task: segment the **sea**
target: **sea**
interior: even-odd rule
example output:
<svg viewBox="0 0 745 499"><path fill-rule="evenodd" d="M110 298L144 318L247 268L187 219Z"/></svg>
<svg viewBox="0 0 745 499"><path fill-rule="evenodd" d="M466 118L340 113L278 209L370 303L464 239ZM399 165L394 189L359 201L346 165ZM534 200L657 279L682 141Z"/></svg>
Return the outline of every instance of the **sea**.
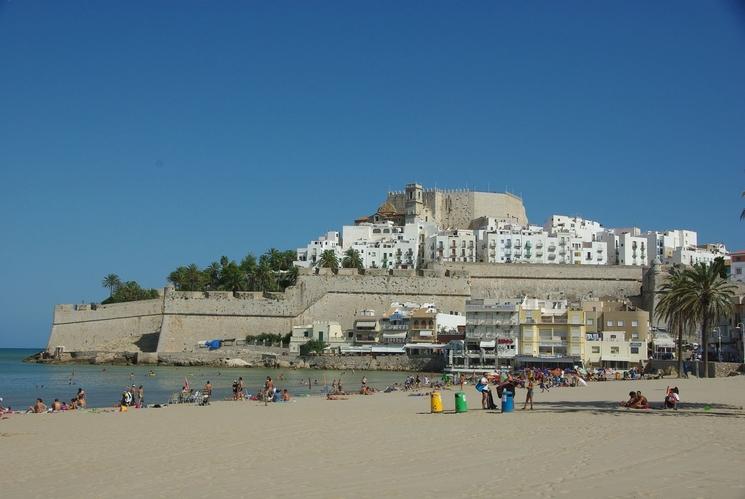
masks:
<svg viewBox="0 0 745 499"><path fill-rule="evenodd" d="M323 396L333 381L341 379L345 392L360 390L362 376L366 376L369 385L381 390L396 382L402 383L408 374L401 372L379 371L326 371L311 369L283 369L147 366L125 366L74 364L47 364L25 363L24 359L43 349L16 349L0 348L0 396L3 400L2 405L17 410L26 410L38 397L48 404L56 398L62 401L70 401L80 387L85 390L89 407L113 407L120 399L124 389L130 385L143 386L146 404L166 403L187 381L192 388L199 389L209 380L213 386L213 401L232 397L232 381L242 376L249 393L254 393L262 387L266 376L271 376L276 386L281 389L286 388L294 396Z"/></svg>

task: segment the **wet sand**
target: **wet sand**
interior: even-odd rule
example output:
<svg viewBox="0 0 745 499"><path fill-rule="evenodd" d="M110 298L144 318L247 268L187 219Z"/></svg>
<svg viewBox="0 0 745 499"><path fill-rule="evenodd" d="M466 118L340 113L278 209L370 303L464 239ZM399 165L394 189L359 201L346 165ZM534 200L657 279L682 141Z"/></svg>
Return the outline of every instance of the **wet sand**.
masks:
<svg viewBox="0 0 745 499"><path fill-rule="evenodd" d="M591 383L588 387L556 388L545 394L536 389L535 411L520 411L526 392L518 389L515 413L504 414L476 409L481 402L473 387L466 387L470 412L454 415L453 391L443 391L446 414L429 415L429 398L400 393L350 396L348 400L329 401L321 398L300 398L290 403L268 405L255 402L217 402L208 407L180 406L115 413L83 412L36 415L12 415L0 422L0 451L3 457L0 487L4 497L174 497L178 496L361 497L665 497L745 498L745 376L726 379ZM658 410L638 411L617 408L631 389L639 389L659 408L667 384L680 386L683 407L678 412Z"/></svg>

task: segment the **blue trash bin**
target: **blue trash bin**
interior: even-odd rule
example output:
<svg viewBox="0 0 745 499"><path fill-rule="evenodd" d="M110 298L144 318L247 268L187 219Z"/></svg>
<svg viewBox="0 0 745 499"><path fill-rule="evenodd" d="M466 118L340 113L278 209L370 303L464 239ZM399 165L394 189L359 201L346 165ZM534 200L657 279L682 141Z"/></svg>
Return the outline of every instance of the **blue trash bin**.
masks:
<svg viewBox="0 0 745 499"><path fill-rule="evenodd" d="M514 412L514 402L513 393L509 391L505 390L502 397L502 413L510 412Z"/></svg>

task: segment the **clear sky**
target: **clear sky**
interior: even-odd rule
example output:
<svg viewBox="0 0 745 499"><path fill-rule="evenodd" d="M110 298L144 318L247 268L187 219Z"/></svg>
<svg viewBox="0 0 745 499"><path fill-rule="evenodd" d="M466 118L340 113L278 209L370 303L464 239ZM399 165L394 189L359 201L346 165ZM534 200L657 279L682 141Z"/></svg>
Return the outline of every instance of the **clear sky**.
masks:
<svg viewBox="0 0 745 499"><path fill-rule="evenodd" d="M585 216L609 226L638 226L644 229L697 229L700 241L723 241L732 249L745 248L745 224L738 222L745 188L745 10L741 2L713 1L548 2L326 1L269 2L145 1L120 2L0 0L0 346L45 346L54 304L99 301L108 295L100 280L110 272L150 287L163 286L167 274L181 263L205 265L225 254L234 259L272 247L293 248L374 210L389 191L415 180L427 186L509 190L522 195L531 221L541 223L553 213Z"/></svg>

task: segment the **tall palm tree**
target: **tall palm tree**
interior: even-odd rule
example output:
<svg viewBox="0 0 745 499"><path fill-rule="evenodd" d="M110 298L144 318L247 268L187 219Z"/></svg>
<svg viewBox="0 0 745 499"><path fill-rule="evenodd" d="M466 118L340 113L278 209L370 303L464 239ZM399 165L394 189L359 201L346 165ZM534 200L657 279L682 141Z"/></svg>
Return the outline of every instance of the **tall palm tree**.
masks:
<svg viewBox="0 0 745 499"><path fill-rule="evenodd" d="M333 272L337 272L339 267L338 258L333 250L324 250L321 254L318 261L318 266L322 268L331 268Z"/></svg>
<svg viewBox="0 0 745 499"><path fill-rule="evenodd" d="M356 268L360 270L363 268L363 263L359 251L353 248L349 248L346 252L342 260L342 268Z"/></svg>
<svg viewBox="0 0 745 499"><path fill-rule="evenodd" d="M735 286L720 276L716 266L699 263L685 269L674 287L668 293L676 311L686 317L691 324L701 324L701 340L703 348L704 376L708 377L708 344L709 330L714 321L732 312Z"/></svg>
<svg viewBox="0 0 745 499"><path fill-rule="evenodd" d="M743 209L740 216L740 220L745 220L745 209ZM745 197L745 192L744 190L741 194L741 197Z"/></svg>
<svg viewBox="0 0 745 499"><path fill-rule="evenodd" d="M113 295L114 291L121 287L122 283L118 275L113 273L106 275L102 282L102 286L110 290L110 299Z"/></svg>
<svg viewBox="0 0 745 499"><path fill-rule="evenodd" d="M682 308L679 302L680 294L677 290L684 286L684 277L683 268L678 265L674 265L669 269L667 278L660 290L662 296L659 302L655 308L655 315L666 322L670 333L677 331L678 335L677 342L677 368L678 376L680 379L682 372L682 365L683 361L682 356L683 332L690 322L690 318L687 314L687 311Z"/></svg>

